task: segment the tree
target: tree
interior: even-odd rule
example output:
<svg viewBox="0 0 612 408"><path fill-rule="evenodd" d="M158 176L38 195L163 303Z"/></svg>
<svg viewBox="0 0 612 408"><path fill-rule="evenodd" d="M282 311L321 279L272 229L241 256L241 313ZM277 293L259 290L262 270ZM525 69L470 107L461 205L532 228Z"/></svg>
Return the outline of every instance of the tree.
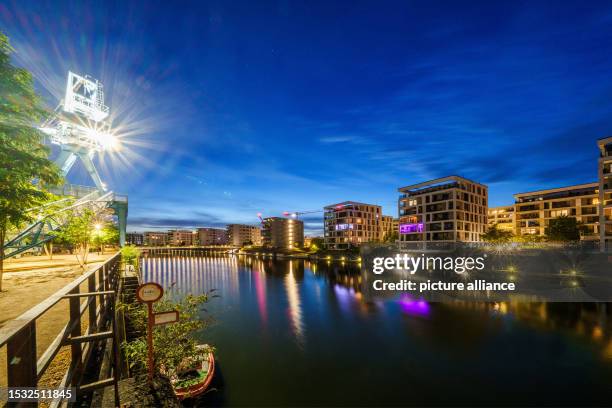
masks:
<svg viewBox="0 0 612 408"><path fill-rule="evenodd" d="M131 265L137 268L138 264L138 258L140 255L140 250L134 245L125 245L121 250L122 259L126 265Z"/></svg>
<svg viewBox="0 0 612 408"><path fill-rule="evenodd" d="M36 126L44 117L46 113L42 108L40 97L34 92L32 75L24 69L15 67L10 63L10 55L13 51L6 36L0 32L0 245L0 292L2 288L4 248L8 230L32 221L32 216L27 210L40 205L47 197L47 192L43 189L43 185L54 185L59 183L61 178L59 169L48 158L49 149L43 144L43 136Z"/></svg>
<svg viewBox="0 0 612 408"><path fill-rule="evenodd" d="M545 229L545 234L549 241L566 242L579 241L582 229L582 225L573 217L561 216L549 221L548 228Z"/></svg>
<svg viewBox="0 0 612 408"><path fill-rule="evenodd" d="M319 249L324 247L324 239L320 237L312 237L310 243L311 241L311 247L314 246L315 246Z"/></svg>
<svg viewBox="0 0 612 408"><path fill-rule="evenodd" d="M74 253L79 264L83 269L87 262L87 258L94 234L96 222L96 216L91 209L86 209L79 213L74 212L66 224L62 227L58 233L58 236L74 248Z"/></svg>
<svg viewBox="0 0 612 408"><path fill-rule="evenodd" d="M393 243L397 241L399 239L399 235L398 231L393 231L387 234L386 234L384 242L389 243Z"/></svg>
<svg viewBox="0 0 612 408"><path fill-rule="evenodd" d="M99 252L103 252L103 245L109 245L118 243L119 237L119 232L117 227L114 223L110 222L97 222L94 224L93 239L92 243L97 247Z"/></svg>
<svg viewBox="0 0 612 408"><path fill-rule="evenodd" d="M482 236L483 241L493 243L506 243L511 241L513 234L511 231L504 230L500 230L497 224L492 224Z"/></svg>

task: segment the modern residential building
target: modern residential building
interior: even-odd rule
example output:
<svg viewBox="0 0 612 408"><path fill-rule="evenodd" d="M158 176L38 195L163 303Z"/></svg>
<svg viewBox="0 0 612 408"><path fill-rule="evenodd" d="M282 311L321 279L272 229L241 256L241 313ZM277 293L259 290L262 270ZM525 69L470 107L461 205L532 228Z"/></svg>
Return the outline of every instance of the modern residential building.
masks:
<svg viewBox="0 0 612 408"><path fill-rule="evenodd" d="M382 211L381 206L350 201L346 201L341 203L331 205L324 207L324 240L326 249L346 249L352 246L358 246L363 243L378 241L381 235L382 215Z"/></svg>
<svg viewBox="0 0 612 408"><path fill-rule="evenodd" d="M126 234L126 243L132 245L140 246L144 245L144 234L142 233L131 232Z"/></svg>
<svg viewBox="0 0 612 408"><path fill-rule="evenodd" d="M400 222L399 227L400 242L476 242L481 240L481 236L486 230L487 224L488 190L487 186L458 176L450 176L408 186L397 189L401 193L398 201Z"/></svg>
<svg viewBox="0 0 612 408"><path fill-rule="evenodd" d="M168 243L168 232L144 232L144 245L149 246L166 246Z"/></svg>
<svg viewBox="0 0 612 408"><path fill-rule="evenodd" d="M380 232L380 236L379 241L386 241L388 237L392 236L394 232L398 231L398 223L399 225L398 219L391 216L382 215L381 220Z"/></svg>
<svg viewBox="0 0 612 408"><path fill-rule="evenodd" d="M230 245L241 246L248 244L257 245L261 245L262 241L261 236L261 230L259 226L248 225L240 224L229 224L227 227L228 242Z"/></svg>
<svg viewBox="0 0 612 408"><path fill-rule="evenodd" d="M514 230L516 235L544 235L551 219L561 216L567 216L576 218L576 220L584 225L587 231L582 238L586 240L595 240L599 238L599 182L563 187L515 194L515 209Z"/></svg>
<svg viewBox="0 0 612 408"><path fill-rule="evenodd" d="M219 228L206 228L198 228L197 231L198 240L198 244L202 246L211 245L223 245L228 243L227 234L227 230Z"/></svg>
<svg viewBox="0 0 612 408"><path fill-rule="evenodd" d="M599 184L598 188L599 214L599 235L601 251L612 250L612 137L607 137L602 139L598 140L598 146L600 151L600 155L598 164Z"/></svg>
<svg viewBox="0 0 612 408"><path fill-rule="evenodd" d="M491 227L497 225L498 229L515 233L514 220L514 204L509 206L503 206L488 208L488 226Z"/></svg>
<svg viewBox="0 0 612 408"><path fill-rule="evenodd" d="M263 220L262 229L262 233L263 245L272 248L300 248L304 246L304 225L303 221L289 218L273 217L268 217Z"/></svg>
<svg viewBox="0 0 612 408"><path fill-rule="evenodd" d="M168 241L169 245L176 246L191 246L195 245L196 237L197 239L196 231L188 230L168 230Z"/></svg>

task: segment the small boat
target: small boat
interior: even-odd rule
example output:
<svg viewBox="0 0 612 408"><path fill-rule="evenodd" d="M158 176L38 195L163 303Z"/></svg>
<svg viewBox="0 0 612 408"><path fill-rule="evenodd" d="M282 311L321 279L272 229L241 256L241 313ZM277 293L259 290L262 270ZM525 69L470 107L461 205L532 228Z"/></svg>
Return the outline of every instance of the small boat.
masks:
<svg viewBox="0 0 612 408"><path fill-rule="evenodd" d="M204 345L198 345L197 348L207 355L195 366L181 371L178 375L171 379L172 386L177 397L180 401L189 398L193 398L198 396L205 392L209 387L213 377L215 369L215 360L212 352L207 351L208 347Z"/></svg>

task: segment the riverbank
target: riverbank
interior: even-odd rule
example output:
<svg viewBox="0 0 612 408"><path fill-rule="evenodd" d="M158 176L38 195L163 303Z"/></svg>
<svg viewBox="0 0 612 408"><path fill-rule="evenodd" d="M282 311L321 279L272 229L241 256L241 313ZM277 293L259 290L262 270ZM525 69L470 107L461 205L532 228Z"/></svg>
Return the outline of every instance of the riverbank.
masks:
<svg viewBox="0 0 612 408"><path fill-rule="evenodd" d="M246 247L240 249L236 254L263 258L282 259L298 259L314 261L328 261L351 262L361 262L359 251L351 250L320 250L311 252L309 251L298 249L281 249L261 247Z"/></svg>

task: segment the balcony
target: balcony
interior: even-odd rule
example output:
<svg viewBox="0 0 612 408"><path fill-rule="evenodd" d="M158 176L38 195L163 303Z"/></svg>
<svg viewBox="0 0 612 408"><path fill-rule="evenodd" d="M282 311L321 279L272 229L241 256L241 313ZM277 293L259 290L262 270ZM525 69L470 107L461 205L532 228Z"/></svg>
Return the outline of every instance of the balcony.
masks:
<svg viewBox="0 0 612 408"><path fill-rule="evenodd" d="M445 205L439 204L433 204L431 205L427 205L426 207L426 211L428 212L445 211L447 210Z"/></svg>
<svg viewBox="0 0 612 408"><path fill-rule="evenodd" d="M400 210L400 216L406 216L415 215L419 212L416 209L412 208L410 209L404 209Z"/></svg>
<svg viewBox="0 0 612 408"><path fill-rule="evenodd" d="M537 219L539 218L539 214L537 213L529 213L527 214L521 214L517 217L519 220L532 219Z"/></svg>
<svg viewBox="0 0 612 408"><path fill-rule="evenodd" d="M451 217L450 213L437 213L432 215L432 221L441 221L450 220L451 218Z"/></svg>
<svg viewBox="0 0 612 408"><path fill-rule="evenodd" d="M551 208L553 209L562 208L572 207L573 203L566 201L562 201L560 202L554 202L551 204Z"/></svg>
<svg viewBox="0 0 612 408"><path fill-rule="evenodd" d="M540 210L540 206L538 205L526 205L524 206L519 206L517 210L519 212L535 211L539 211Z"/></svg>

